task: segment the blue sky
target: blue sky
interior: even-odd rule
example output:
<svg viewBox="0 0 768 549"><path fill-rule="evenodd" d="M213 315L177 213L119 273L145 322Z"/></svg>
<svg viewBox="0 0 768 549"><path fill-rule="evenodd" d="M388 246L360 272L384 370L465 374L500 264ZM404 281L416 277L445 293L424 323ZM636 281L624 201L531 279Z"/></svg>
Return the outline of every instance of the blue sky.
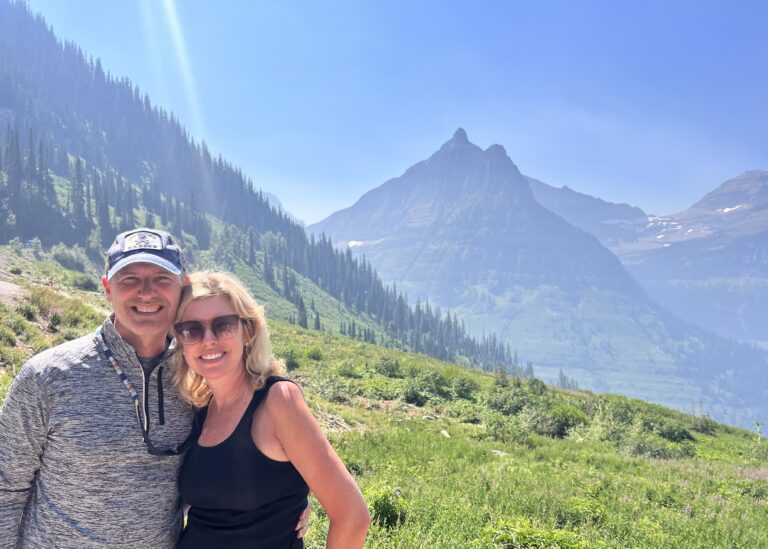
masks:
<svg viewBox="0 0 768 549"><path fill-rule="evenodd" d="M471 141L483 147L500 142L523 173L557 186L564 185L608 200L638 205L650 213L680 212L721 183L748 169L768 169L768 32L768 3L761 0L720 1L607 1L467 2L433 0L372 2L152 0L28 0L32 10L41 13L59 37L75 41L115 76L127 76L158 104L176 113L197 139L205 139L212 151L242 167L258 186L277 195L291 213L308 222L316 222L433 153L459 127L465 128Z"/></svg>

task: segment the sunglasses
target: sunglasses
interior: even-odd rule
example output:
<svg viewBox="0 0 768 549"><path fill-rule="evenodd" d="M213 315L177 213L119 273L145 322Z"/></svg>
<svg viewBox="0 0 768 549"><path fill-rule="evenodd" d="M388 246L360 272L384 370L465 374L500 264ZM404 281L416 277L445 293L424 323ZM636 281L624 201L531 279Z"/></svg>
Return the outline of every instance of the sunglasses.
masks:
<svg viewBox="0 0 768 549"><path fill-rule="evenodd" d="M240 322L243 320L238 314L232 314L214 318L209 322L204 322L196 320L181 322L174 325L174 332L179 341L183 344L195 344L200 342L204 339L206 331L209 326L215 339L228 339L233 337L237 334Z"/></svg>

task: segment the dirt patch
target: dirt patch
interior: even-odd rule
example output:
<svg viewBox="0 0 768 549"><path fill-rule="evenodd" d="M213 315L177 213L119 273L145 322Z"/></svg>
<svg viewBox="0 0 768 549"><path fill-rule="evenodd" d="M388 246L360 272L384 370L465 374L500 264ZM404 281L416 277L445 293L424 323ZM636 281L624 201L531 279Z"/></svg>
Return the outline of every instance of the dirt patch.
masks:
<svg viewBox="0 0 768 549"><path fill-rule="evenodd" d="M25 288L13 283L0 280L0 301L14 308L16 304L23 299L28 296L28 292Z"/></svg>

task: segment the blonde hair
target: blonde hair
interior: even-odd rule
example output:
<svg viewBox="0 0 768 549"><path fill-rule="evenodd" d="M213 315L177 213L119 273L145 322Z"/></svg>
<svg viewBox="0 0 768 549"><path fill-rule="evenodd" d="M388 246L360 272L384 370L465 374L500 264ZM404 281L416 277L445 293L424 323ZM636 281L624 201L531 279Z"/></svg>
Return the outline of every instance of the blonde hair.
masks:
<svg viewBox="0 0 768 549"><path fill-rule="evenodd" d="M181 319L187 306L194 301L216 296L223 296L227 298L235 312L241 317L246 342L244 350L245 368L254 389L261 389L269 376L280 374L285 371L284 363L273 356L263 306L259 305L240 281L231 274L220 272L204 272L189 274L189 284L184 287L176 317L177 323ZM177 365L174 379L184 399L197 407L205 406L211 398L211 390L204 378L192 370L187 363L182 352L183 344L177 339L176 355Z"/></svg>

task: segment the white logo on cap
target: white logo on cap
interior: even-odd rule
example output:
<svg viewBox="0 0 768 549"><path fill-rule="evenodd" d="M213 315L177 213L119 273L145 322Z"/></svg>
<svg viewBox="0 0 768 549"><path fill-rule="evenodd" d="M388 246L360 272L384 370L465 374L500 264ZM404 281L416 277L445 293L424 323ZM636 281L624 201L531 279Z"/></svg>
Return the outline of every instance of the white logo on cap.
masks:
<svg viewBox="0 0 768 549"><path fill-rule="evenodd" d="M163 250L162 239L158 234L147 232L136 232L125 237L125 239L123 251L126 252L141 249Z"/></svg>

